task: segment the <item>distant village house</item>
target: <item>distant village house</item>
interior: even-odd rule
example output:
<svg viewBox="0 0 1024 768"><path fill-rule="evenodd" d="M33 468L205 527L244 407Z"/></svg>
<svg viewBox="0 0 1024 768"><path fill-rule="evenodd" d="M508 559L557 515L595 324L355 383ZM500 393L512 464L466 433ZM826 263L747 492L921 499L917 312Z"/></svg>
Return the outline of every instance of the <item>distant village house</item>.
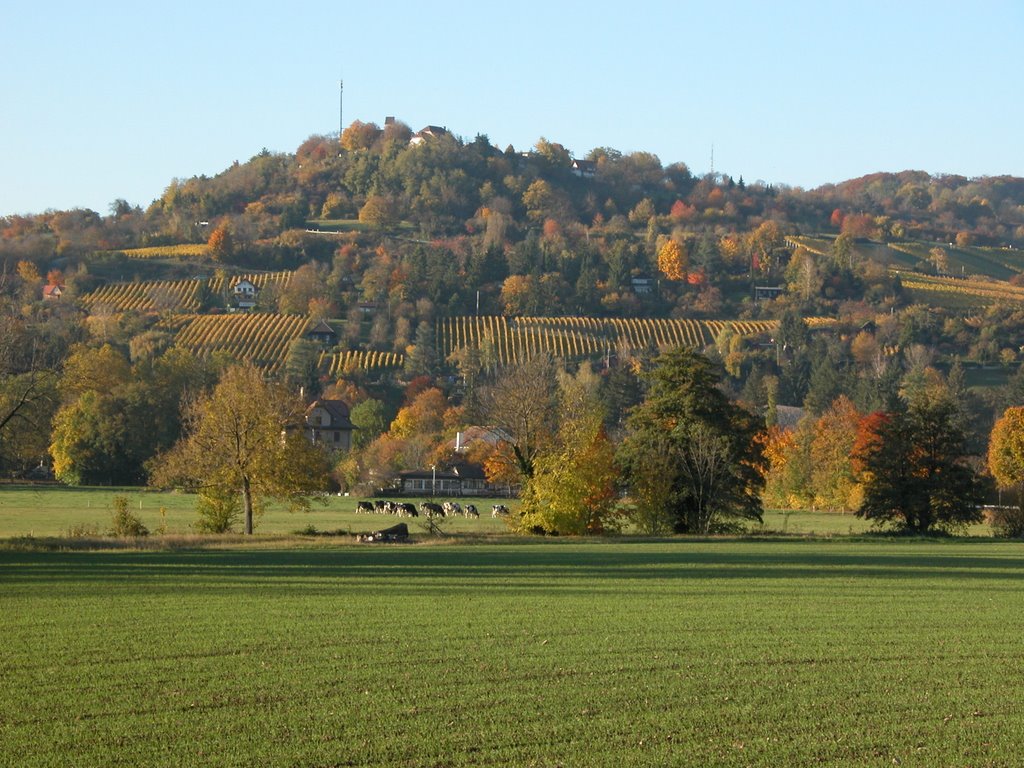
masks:
<svg viewBox="0 0 1024 768"><path fill-rule="evenodd" d="M446 128L437 126L432 126L428 125L412 136L409 142L410 146L416 146L431 138L438 138L449 134Z"/></svg>
<svg viewBox="0 0 1024 768"><path fill-rule="evenodd" d="M43 287L42 292L42 296L43 300L59 300L62 296L65 290L64 286L50 284Z"/></svg>
<svg viewBox="0 0 1024 768"><path fill-rule="evenodd" d="M755 286L755 301L771 300L776 298L784 293L784 286Z"/></svg>
<svg viewBox="0 0 1024 768"><path fill-rule="evenodd" d="M596 177L596 162L587 160L573 159L571 166L571 170L577 177L590 179Z"/></svg>
<svg viewBox="0 0 1024 768"><path fill-rule="evenodd" d="M240 279L231 286L231 298L233 308L246 310L252 309L256 306L259 293L259 288L253 283L247 279Z"/></svg>
<svg viewBox="0 0 1024 768"><path fill-rule="evenodd" d="M324 347L332 347L336 345L338 341L338 335L325 320L320 320L317 324L307 331L305 335L308 340L315 342Z"/></svg>

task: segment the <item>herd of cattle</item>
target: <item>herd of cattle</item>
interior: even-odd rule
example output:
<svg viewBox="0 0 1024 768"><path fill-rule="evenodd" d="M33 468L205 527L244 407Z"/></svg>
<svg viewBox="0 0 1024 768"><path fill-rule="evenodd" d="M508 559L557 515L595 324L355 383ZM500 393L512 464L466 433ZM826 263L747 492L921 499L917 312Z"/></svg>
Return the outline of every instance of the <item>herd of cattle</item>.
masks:
<svg viewBox="0 0 1024 768"><path fill-rule="evenodd" d="M440 504L426 501L422 502L418 507L412 503L383 500L374 501L358 501L356 507L356 512L362 514L380 514L395 515L401 517L412 517L443 518L461 516L469 518L480 518L479 512L473 503L462 505L452 501L446 501ZM492 518L503 518L509 516L509 510L504 504L494 504L492 508Z"/></svg>

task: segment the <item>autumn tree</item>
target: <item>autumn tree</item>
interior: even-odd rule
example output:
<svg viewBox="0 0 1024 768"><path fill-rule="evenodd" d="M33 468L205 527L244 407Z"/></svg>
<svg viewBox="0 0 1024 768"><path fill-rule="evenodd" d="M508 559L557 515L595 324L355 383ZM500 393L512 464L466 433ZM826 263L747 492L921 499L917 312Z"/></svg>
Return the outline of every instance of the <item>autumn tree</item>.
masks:
<svg viewBox="0 0 1024 768"><path fill-rule="evenodd" d="M1020 509L1010 516L1001 511L996 527L1001 533L1011 536L1024 536L1024 407L1014 406L1006 409L1003 414L996 422L991 433L988 454L988 468L1000 488L1016 490Z"/></svg>
<svg viewBox="0 0 1024 768"><path fill-rule="evenodd" d="M184 413L185 433L181 440L155 463L151 483L161 488L181 484L201 492L205 497L223 500L229 496L240 497L245 534L252 534L254 513L265 496L288 501L291 510L309 509L311 497L324 489L327 471L325 454L310 443L303 432L303 403L280 386L267 383L258 369L250 365L229 367L211 393L193 400Z"/></svg>
<svg viewBox="0 0 1024 768"><path fill-rule="evenodd" d="M345 150L353 151L370 149L382 135L380 127L374 123L367 123L356 120L344 130L340 138L341 145Z"/></svg>
<svg viewBox="0 0 1024 768"><path fill-rule="evenodd" d="M758 265L763 274L770 275L779 262L779 256L785 245L785 240L779 227L775 221L769 220L763 222L750 234L748 245L752 260Z"/></svg>
<svg viewBox="0 0 1024 768"><path fill-rule="evenodd" d="M208 247L211 258L221 262L230 260L235 253L235 246L234 237L229 224L226 220L220 223L211 233L207 242Z"/></svg>
<svg viewBox="0 0 1024 768"><path fill-rule="evenodd" d="M811 476L815 507L833 510L846 510L857 506L856 481L851 464L850 457L856 433L861 417L851 401L843 394L814 422L813 437L810 444Z"/></svg>
<svg viewBox="0 0 1024 768"><path fill-rule="evenodd" d="M576 377L561 373L558 396L559 426L551 443L539 453L534 464L534 473L526 480L520 517L512 521L521 530L574 535L599 534L616 527L615 502L615 481L617 476L613 448L604 431L603 415L597 395L597 380L585 365Z"/></svg>
<svg viewBox="0 0 1024 768"><path fill-rule="evenodd" d="M374 194L369 196L359 211L358 217L360 222L378 230L386 229L394 225L397 221L396 207L393 201L381 195Z"/></svg>
<svg viewBox="0 0 1024 768"><path fill-rule="evenodd" d="M657 260L659 269L668 280L677 281L685 279L687 264L685 249L676 240L670 239L665 242L658 251Z"/></svg>
<svg viewBox="0 0 1024 768"><path fill-rule="evenodd" d="M645 398L632 412L627 423L627 435L618 454L632 488L643 487L649 476L643 469L646 463L668 459L666 470L672 481L666 512L676 531L705 534L742 519L761 520L760 491L765 481L757 468L762 464L760 445L754 441L760 426L751 414L728 399L717 386L722 376L707 358L688 349L680 348L661 354L646 377L648 388Z"/></svg>
<svg viewBox="0 0 1024 768"><path fill-rule="evenodd" d="M550 442L557 428L558 407L556 374L557 366L548 354L540 354L518 364L501 369L492 382L477 389L470 413L480 425L492 431L496 437L507 443L510 462L523 479L533 476L535 462L542 449Z"/></svg>
<svg viewBox="0 0 1024 768"><path fill-rule="evenodd" d="M783 508L803 505L794 503L794 496L788 482L790 463L797 446L795 433L793 429L784 428L777 425L772 425L758 435L758 441L762 448L763 461L761 468L766 483L761 497L768 506Z"/></svg>

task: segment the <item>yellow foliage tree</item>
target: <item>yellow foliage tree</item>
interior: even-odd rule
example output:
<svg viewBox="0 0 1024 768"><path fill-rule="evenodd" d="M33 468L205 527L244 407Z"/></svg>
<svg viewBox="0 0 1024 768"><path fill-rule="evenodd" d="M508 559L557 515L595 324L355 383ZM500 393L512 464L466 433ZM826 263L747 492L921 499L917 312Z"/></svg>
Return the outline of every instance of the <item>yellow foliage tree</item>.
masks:
<svg viewBox="0 0 1024 768"><path fill-rule="evenodd" d="M291 509L308 509L313 495L324 489L327 476L326 454L310 443L302 430L293 428L303 423L303 403L283 388L266 382L261 372L251 365L229 367L212 393L193 402L185 412L185 436L155 464L150 482L161 487L183 484L201 491L207 499L225 500L229 495L240 496L246 534L253 533L253 518L263 496L287 500Z"/></svg>
<svg viewBox="0 0 1024 768"><path fill-rule="evenodd" d="M668 280L679 281L685 279L687 266L687 255L684 248L675 240L669 240L658 250L658 268Z"/></svg>
<svg viewBox="0 0 1024 768"><path fill-rule="evenodd" d="M988 456L988 468L999 485L1004 488L1014 488L1024 485L1024 407L1011 407L1006 409L1001 418L997 420L991 432Z"/></svg>
<svg viewBox="0 0 1024 768"><path fill-rule="evenodd" d="M601 412L596 400L596 390L583 373L577 378L566 376L562 379L559 395L560 412L563 420L554 443L536 459L533 476L527 478L522 507L522 515L514 523L515 527L528 531L538 528L548 532L572 535L599 534L618 527L615 500L615 482L617 475L613 448L604 431Z"/></svg>

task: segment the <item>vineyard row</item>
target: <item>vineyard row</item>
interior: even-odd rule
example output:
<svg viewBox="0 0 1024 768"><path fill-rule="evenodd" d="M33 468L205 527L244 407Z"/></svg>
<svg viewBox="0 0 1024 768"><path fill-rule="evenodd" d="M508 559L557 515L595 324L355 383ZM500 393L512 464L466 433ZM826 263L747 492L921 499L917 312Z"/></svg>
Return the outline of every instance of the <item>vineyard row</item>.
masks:
<svg viewBox="0 0 1024 768"><path fill-rule="evenodd" d="M107 284L82 297L82 303L91 311L102 307L115 312L133 311L142 312L175 311L193 312L199 309L203 289L210 295L226 296L234 284L243 279L249 280L261 291L269 287L282 291L288 286L292 272L249 274L187 279L174 281L145 281Z"/></svg>
<svg viewBox="0 0 1024 768"><path fill-rule="evenodd" d="M617 319L582 317L550 317L510 318L502 316L467 317L459 316L438 320L437 336L439 350L444 359L461 348L476 348L484 356L500 364L516 363L542 352L564 359L582 359L610 354L624 347L634 350L652 347L662 348L680 346L699 348L709 346L726 327L743 336L770 333L776 326L776 321L765 320L753 321L631 318ZM824 323L824 319L813 319L809 323L812 327Z"/></svg>

